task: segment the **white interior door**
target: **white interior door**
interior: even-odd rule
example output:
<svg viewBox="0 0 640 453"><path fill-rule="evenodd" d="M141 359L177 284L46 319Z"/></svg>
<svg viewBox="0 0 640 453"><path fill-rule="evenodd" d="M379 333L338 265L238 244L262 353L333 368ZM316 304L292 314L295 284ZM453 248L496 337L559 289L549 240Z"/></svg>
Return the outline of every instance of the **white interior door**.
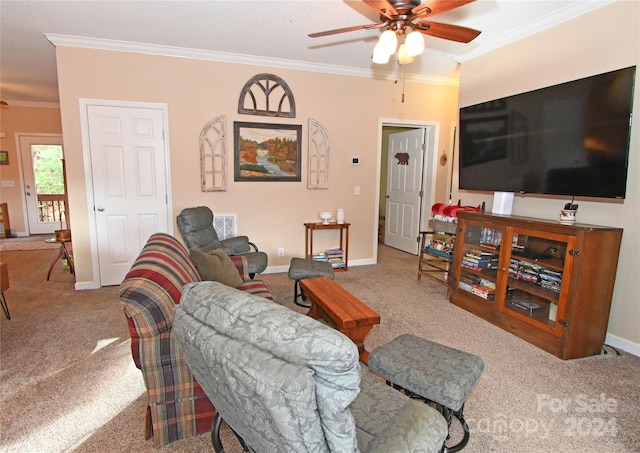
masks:
<svg viewBox="0 0 640 453"><path fill-rule="evenodd" d="M35 147L39 145L53 145L59 147L62 155L62 149L63 141L61 135L36 134L36 135L21 134L18 139L19 143L23 177L23 190L26 209L26 213L28 229L28 234L53 234L55 230L66 228L66 220L57 209L40 209L39 192L39 188L36 182L34 162L33 160ZM64 188L62 188L62 192L56 195L64 195ZM57 206L64 206L64 204L56 203Z"/></svg>
<svg viewBox="0 0 640 453"><path fill-rule="evenodd" d="M87 111L92 177L94 196L94 208L100 279L101 286L116 285L120 284L149 236L157 232L168 232L168 198L163 123L163 113L162 109L121 107L98 105L87 105Z"/></svg>
<svg viewBox="0 0 640 453"><path fill-rule="evenodd" d="M417 255L419 246L417 239L420 220L422 201L422 182L425 142L425 132L423 128L412 130L389 135L386 200L385 229L384 244Z"/></svg>

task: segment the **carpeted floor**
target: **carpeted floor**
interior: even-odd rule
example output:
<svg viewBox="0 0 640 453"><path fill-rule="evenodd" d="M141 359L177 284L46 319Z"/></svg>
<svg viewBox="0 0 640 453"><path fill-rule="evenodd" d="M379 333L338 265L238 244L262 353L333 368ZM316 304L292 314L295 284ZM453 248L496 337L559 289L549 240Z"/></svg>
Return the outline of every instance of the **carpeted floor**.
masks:
<svg viewBox="0 0 640 453"><path fill-rule="evenodd" d="M417 257L381 246L378 265L351 267L348 272L335 274L338 282L381 315L381 324L373 328L365 343L369 350L407 332L479 355L485 361L485 371L466 402L465 413L473 433L465 451L472 453L497 452L570 452L593 453L640 452L640 358L608 347L602 355L570 361L562 361L446 301L446 288L430 281L416 286ZM0 319L0 450L4 452L148 452L155 451L151 442L143 439L145 397L143 379L131 360L129 337L115 286L91 291L73 291L73 276L59 264L55 267L49 282L45 282L47 267L56 254L56 250L4 251L1 259L9 264L11 288L6 293L12 320ZM305 310L292 304L293 284L284 273L261 275L279 302L297 311ZM160 451L191 452L213 451L207 434L167 445ZM236 444L228 449L229 453L238 451Z"/></svg>
<svg viewBox="0 0 640 453"><path fill-rule="evenodd" d="M45 242L46 239L50 239L55 236L51 234L49 235L33 235L26 237L4 238L0 239L0 252L15 251L42 250L59 249L60 245L56 243L51 243Z"/></svg>

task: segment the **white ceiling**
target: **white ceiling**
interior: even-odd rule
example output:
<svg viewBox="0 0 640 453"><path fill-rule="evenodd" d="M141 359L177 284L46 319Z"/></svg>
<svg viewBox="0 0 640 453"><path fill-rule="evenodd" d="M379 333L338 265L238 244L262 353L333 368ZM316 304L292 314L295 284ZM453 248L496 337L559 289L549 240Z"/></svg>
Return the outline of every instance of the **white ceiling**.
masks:
<svg viewBox="0 0 640 453"><path fill-rule="evenodd" d="M364 30L313 39L306 34L333 29L379 22L378 14L363 2L350 0L187 1L183 0L151 1L62 1L0 0L0 98L12 104L58 103L54 43L187 56L207 59L262 64L273 67L298 67L304 69L369 76L387 71L392 78L399 68L393 63L383 66L373 65L370 56L380 30ZM434 21L465 26L483 31L479 37L467 45L435 38L427 38L427 50L417 61L404 67L407 77L427 78L444 83L456 83L458 62L545 29L605 5L613 0L478 0L473 3L433 17Z"/></svg>

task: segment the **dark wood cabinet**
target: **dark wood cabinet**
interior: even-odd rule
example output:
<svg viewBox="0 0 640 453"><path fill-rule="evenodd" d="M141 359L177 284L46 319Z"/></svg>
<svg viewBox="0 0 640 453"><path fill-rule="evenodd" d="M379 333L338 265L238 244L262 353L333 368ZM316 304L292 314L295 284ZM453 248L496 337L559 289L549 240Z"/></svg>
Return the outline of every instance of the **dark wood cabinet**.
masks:
<svg viewBox="0 0 640 453"><path fill-rule="evenodd" d="M599 354L605 339L623 229L618 228L581 224L569 224L524 217L460 212L459 216L457 236L449 282L449 298L452 303L465 309L539 347L563 359L570 359Z"/></svg>

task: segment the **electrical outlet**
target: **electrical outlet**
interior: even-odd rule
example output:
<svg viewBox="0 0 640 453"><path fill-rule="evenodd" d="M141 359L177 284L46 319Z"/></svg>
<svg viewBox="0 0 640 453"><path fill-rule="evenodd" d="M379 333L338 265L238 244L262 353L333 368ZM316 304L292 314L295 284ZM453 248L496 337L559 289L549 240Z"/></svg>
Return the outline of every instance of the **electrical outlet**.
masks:
<svg viewBox="0 0 640 453"><path fill-rule="evenodd" d="M278 256L283 257L285 255L284 248L280 247L282 248L278 248Z"/></svg>
<svg viewBox="0 0 640 453"><path fill-rule="evenodd" d="M355 186L354 189L354 195L360 195L360 186Z"/></svg>

